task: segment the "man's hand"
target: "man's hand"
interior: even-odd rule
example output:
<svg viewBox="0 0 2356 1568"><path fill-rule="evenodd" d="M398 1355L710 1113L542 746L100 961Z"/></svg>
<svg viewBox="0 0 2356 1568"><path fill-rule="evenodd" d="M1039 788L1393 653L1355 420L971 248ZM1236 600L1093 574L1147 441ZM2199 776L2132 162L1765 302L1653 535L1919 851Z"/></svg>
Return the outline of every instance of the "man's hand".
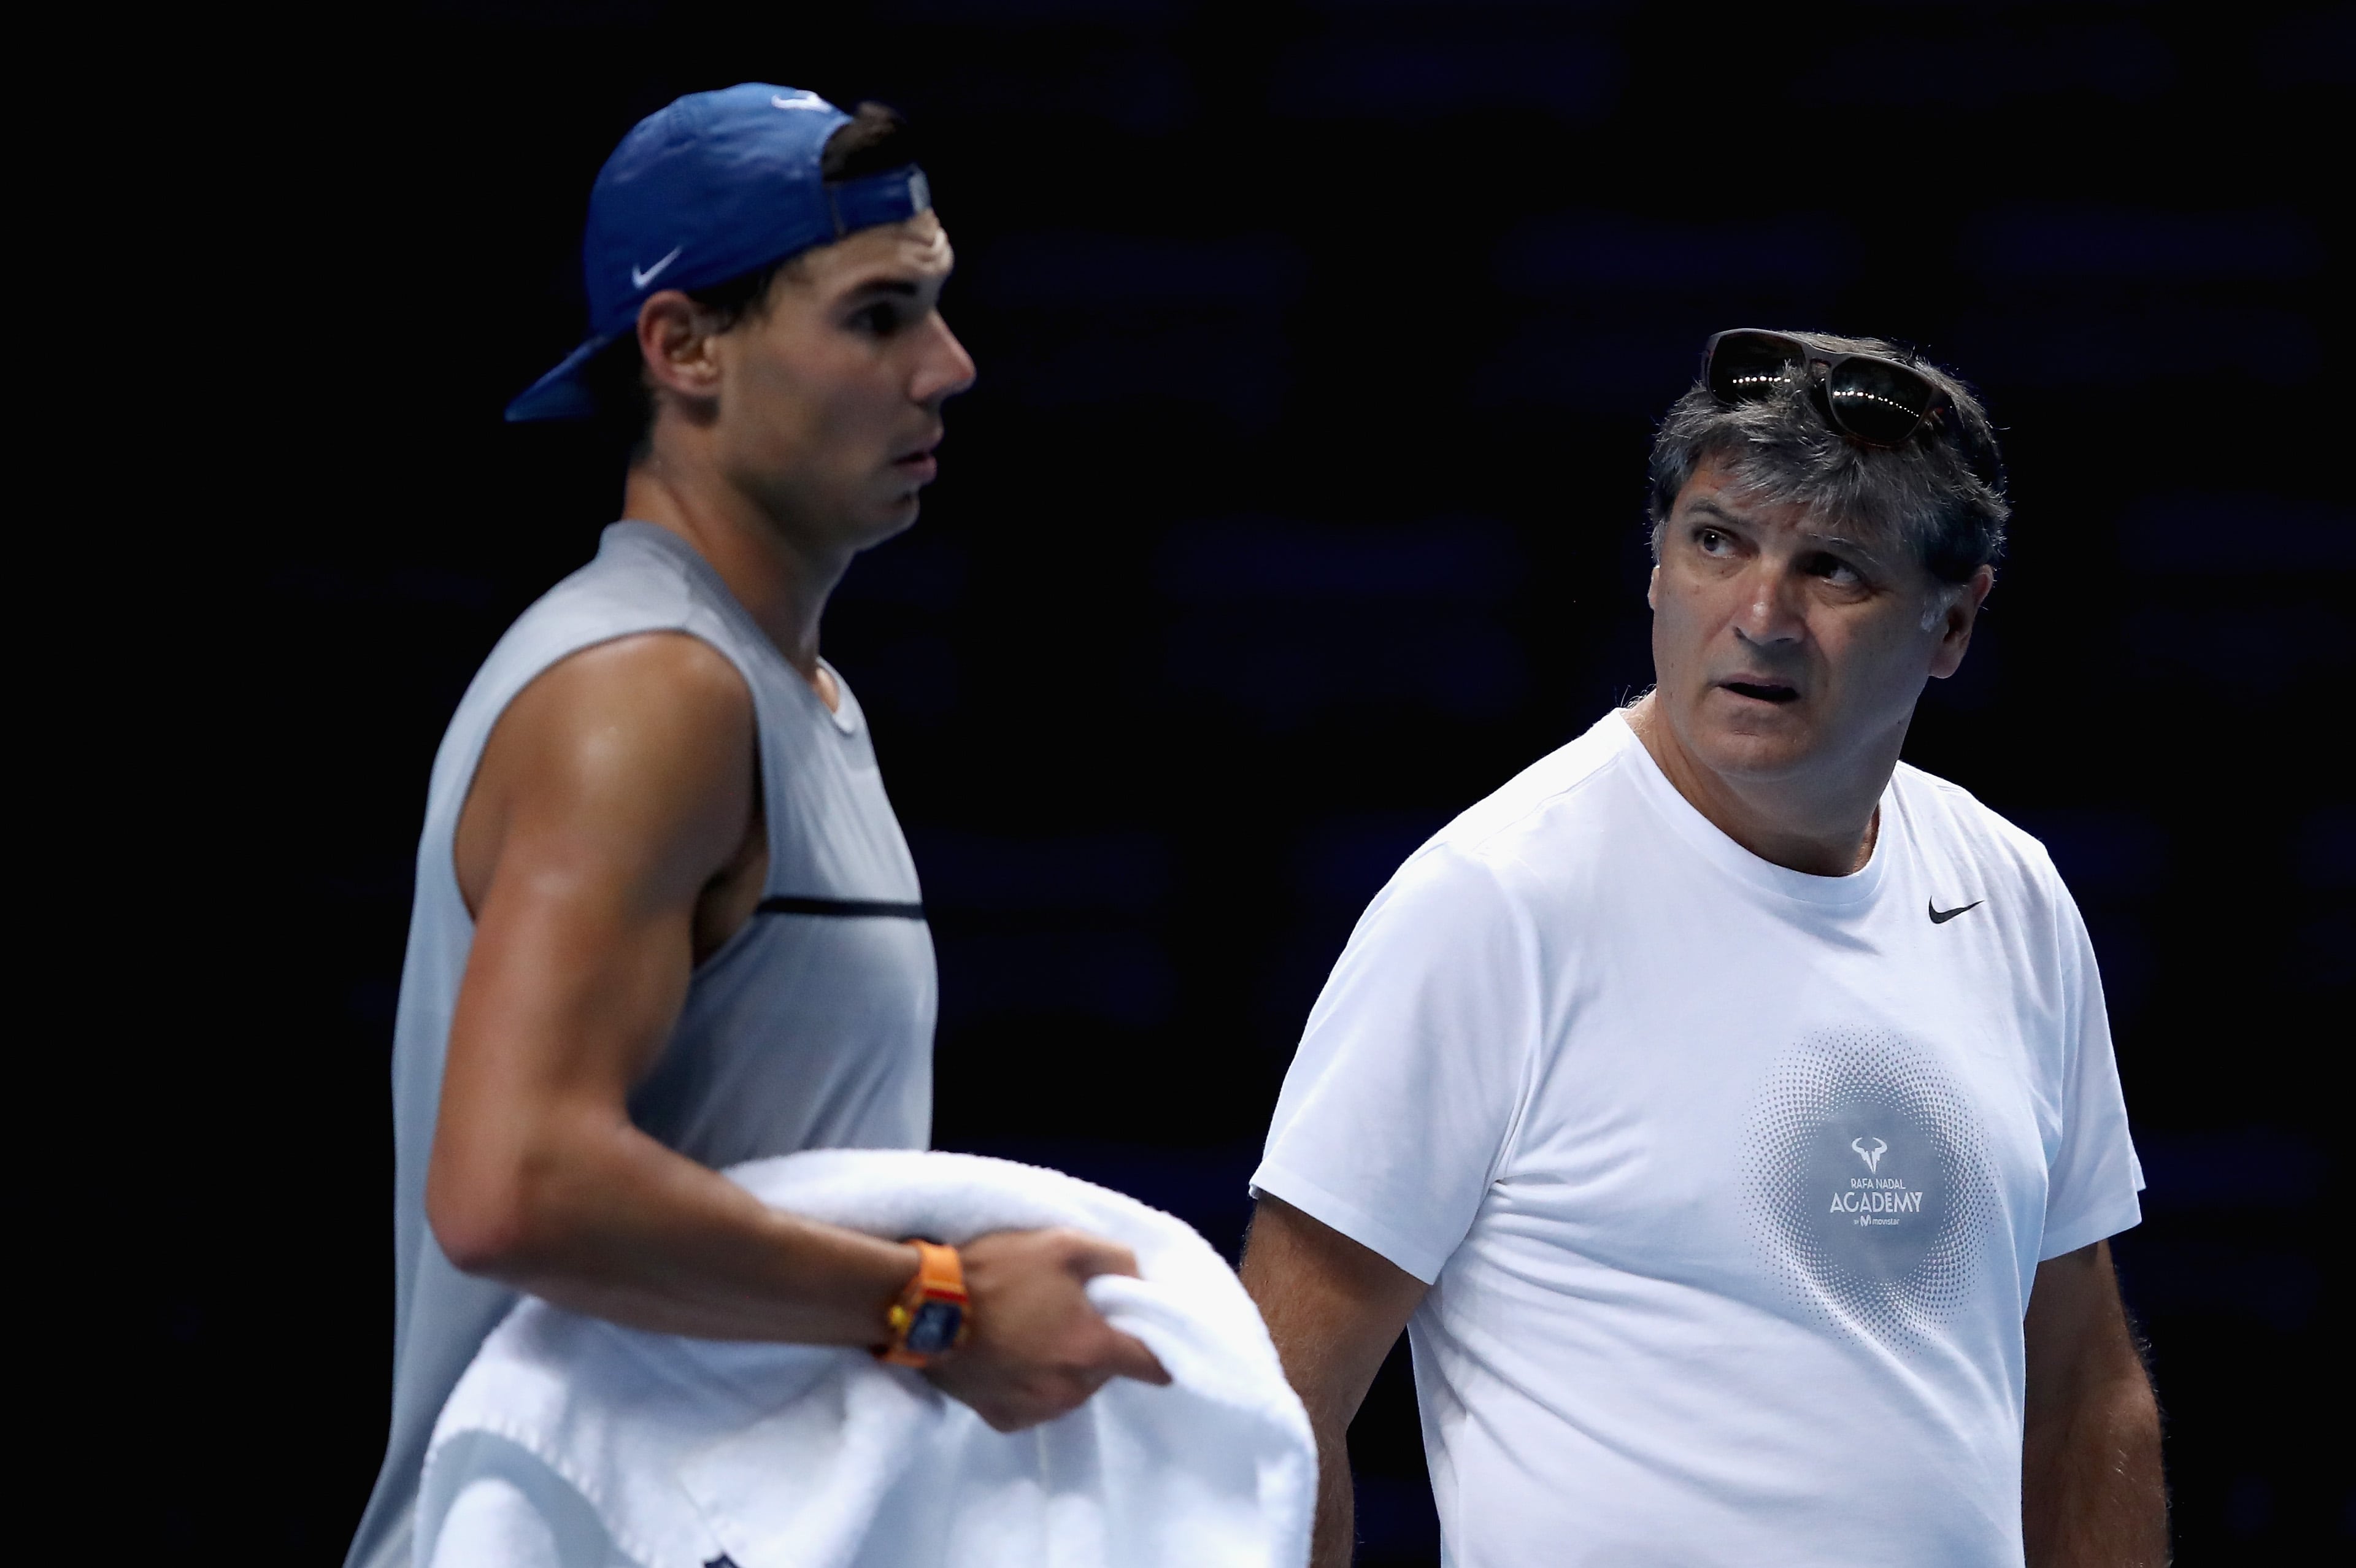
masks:
<svg viewBox="0 0 2356 1568"><path fill-rule="evenodd" d="M2098 1243L2039 1264L2025 1323L2027 1382L2022 1500L2027 1560L2032 1568L2158 1568L2169 1560L2158 1406L2120 1300L2107 1243Z"/></svg>
<svg viewBox="0 0 2356 1568"><path fill-rule="evenodd" d="M1171 1377L1141 1342L1113 1329L1087 1299L1085 1281L1102 1274L1138 1275L1133 1253L1112 1243L1072 1230L1051 1229L994 1232L958 1249L973 1314L974 1334L965 1345L927 1369L925 1375L946 1392L974 1409L995 1430L1011 1433L1055 1418L1081 1405L1108 1380L1121 1375L1161 1386Z"/></svg>

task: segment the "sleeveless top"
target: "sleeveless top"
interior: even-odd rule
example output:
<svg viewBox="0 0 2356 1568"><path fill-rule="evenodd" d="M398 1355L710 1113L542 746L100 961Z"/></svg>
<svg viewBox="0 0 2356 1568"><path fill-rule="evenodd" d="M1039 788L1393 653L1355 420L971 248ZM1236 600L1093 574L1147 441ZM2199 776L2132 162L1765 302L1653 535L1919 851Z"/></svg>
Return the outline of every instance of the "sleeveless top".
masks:
<svg viewBox="0 0 2356 1568"><path fill-rule="evenodd" d="M412 1517L424 1450L444 1402L486 1337L519 1297L498 1283L460 1274L439 1250L425 1219L423 1198L448 1033L475 928L455 879L454 835L480 757L498 717L528 683L568 655L622 635L665 630L697 636L731 660L754 698L769 860L759 912L694 971L680 1019L653 1071L629 1099L634 1124L678 1152L714 1168L757 1157L820 1147L924 1148L928 1143L937 975L913 861L884 791L858 701L839 677L841 709L830 712L701 558L673 533L626 520L605 528L597 557L541 598L503 636L466 692L435 758L421 842L391 1060L397 1172L393 1213L397 1275L392 1414L386 1458L347 1561L348 1568L388 1568L409 1562Z"/></svg>

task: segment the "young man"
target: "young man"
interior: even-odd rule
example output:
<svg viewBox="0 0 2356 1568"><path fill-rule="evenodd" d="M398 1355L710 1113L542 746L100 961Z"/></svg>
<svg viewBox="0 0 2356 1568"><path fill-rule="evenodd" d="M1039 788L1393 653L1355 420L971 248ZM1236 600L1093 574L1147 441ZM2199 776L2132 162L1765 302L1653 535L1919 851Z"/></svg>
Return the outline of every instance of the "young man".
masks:
<svg viewBox="0 0 2356 1568"><path fill-rule="evenodd" d="M1317 1427L1324 1469L1316 1563L1343 1568L1353 1550L1345 1430L1387 1349L1408 1326L1446 1558L1462 1568L1714 1563L1830 1565L2160 1564L2167 1550L2156 1406L2118 1298L2104 1238L2137 1221L2139 1189L2092 948L2044 850L1961 790L1898 763L1921 688L1961 666L2008 517L1988 421L1956 381L1878 341L1743 331L1713 338L1703 379L1671 410L1653 452L1655 688L1458 818L1406 863L1362 918L1310 1019L1253 1182L1260 1200L1243 1271Z"/></svg>
<svg viewBox="0 0 2356 1568"><path fill-rule="evenodd" d="M909 527L935 468L945 400L971 384L973 365L937 310L953 256L896 115L868 104L853 118L806 91L753 83L683 98L635 127L597 176L583 251L594 328L588 342L509 407L509 418L619 416L637 438L618 522L592 562L534 605L500 641L465 698L435 760L394 1048L397 1303L394 1410L386 1461L347 1563L363 1568L405 1563L424 1445L450 1389L519 1290L637 1328L698 1336L869 1346L912 1365L1007 1431L1065 1413L1114 1374L1167 1381L1151 1354L1089 1308L1085 1279L1135 1268L1126 1250L1072 1232L1001 1232L957 1251L871 1237L770 1211L714 1170L755 1157L822 1147L922 1147L928 1141L936 976L913 864L883 787L857 700L819 654L820 613L854 553Z"/></svg>

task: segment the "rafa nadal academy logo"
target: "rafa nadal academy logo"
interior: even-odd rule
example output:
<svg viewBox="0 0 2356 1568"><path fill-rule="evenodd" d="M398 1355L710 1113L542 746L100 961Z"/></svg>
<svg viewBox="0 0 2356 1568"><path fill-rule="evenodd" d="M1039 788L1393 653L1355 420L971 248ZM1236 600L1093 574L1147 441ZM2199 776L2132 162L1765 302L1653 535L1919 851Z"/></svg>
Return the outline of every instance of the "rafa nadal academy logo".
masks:
<svg viewBox="0 0 2356 1568"><path fill-rule="evenodd" d="M1922 1340L1970 1290L1996 1209L1994 1180L1970 1107L1933 1053L1894 1032L1862 1029L1829 1031L1805 1039L1785 1054L1757 1089L1746 1135L1744 1202L1749 1225L1770 1267L1788 1283L1804 1311L1842 1332L1869 1337L1897 1348Z"/></svg>
<svg viewBox="0 0 2356 1568"><path fill-rule="evenodd" d="M1862 1179L1850 1175L1844 1188L1837 1185L1831 1194L1829 1213L1850 1216L1858 1226L1902 1224L1906 1216L1922 1214L1925 1192L1921 1187L1910 1187L1904 1178L1895 1175L1884 1178L1879 1173L1881 1160L1890 1148L1886 1139L1869 1135L1852 1138L1848 1147L1864 1164L1869 1174Z"/></svg>

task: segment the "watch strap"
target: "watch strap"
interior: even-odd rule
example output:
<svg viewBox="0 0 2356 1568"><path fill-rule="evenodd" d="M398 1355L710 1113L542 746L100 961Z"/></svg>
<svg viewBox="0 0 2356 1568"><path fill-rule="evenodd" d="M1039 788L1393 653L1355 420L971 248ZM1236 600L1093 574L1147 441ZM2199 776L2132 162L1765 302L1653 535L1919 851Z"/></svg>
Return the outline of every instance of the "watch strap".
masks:
<svg viewBox="0 0 2356 1568"><path fill-rule="evenodd" d="M919 1265L888 1311L889 1340L874 1353L888 1363L921 1368L954 1349L970 1333L970 1305L959 1256L955 1248L914 1236L906 1241L919 1251Z"/></svg>

